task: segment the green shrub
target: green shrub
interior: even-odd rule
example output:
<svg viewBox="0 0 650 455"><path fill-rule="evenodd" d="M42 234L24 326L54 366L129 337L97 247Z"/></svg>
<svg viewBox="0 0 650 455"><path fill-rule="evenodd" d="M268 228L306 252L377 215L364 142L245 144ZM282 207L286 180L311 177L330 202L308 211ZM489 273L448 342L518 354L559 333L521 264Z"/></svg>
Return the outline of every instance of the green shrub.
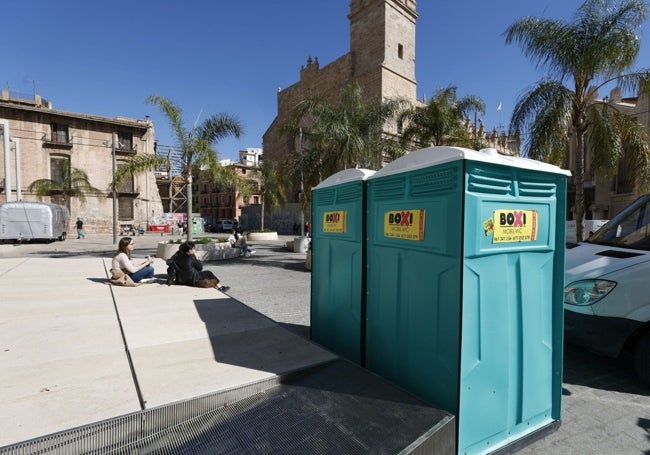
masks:
<svg viewBox="0 0 650 455"><path fill-rule="evenodd" d="M222 238L214 238L204 237L200 237L198 238L194 238L192 241L196 244L222 243L226 241L228 239ZM171 240L167 243L172 244L180 244L184 242L185 240L181 238L175 240Z"/></svg>

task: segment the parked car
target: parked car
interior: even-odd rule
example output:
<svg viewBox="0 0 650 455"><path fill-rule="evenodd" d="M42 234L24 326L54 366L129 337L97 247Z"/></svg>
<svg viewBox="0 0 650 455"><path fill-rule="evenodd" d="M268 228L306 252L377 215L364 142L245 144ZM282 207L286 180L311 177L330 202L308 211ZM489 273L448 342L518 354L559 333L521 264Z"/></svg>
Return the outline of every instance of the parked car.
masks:
<svg viewBox="0 0 650 455"><path fill-rule="evenodd" d="M233 220L218 220L216 224L217 230L217 232L229 232L236 227L237 223Z"/></svg>
<svg viewBox="0 0 650 455"><path fill-rule="evenodd" d="M565 317L565 340L604 356L615 357L626 351L633 353L636 372L643 381L650 385L650 293L647 288L650 277L650 192L636 200L584 242L567 245L566 258L564 301Z"/></svg>

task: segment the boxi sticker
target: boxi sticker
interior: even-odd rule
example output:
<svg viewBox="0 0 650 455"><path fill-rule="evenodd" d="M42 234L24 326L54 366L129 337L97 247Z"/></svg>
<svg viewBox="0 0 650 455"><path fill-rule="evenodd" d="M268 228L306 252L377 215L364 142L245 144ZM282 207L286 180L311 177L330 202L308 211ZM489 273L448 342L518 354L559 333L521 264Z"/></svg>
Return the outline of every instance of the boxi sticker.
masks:
<svg viewBox="0 0 650 455"><path fill-rule="evenodd" d="M496 210L492 219L489 220L489 229L484 221L484 227L486 235L493 233L493 243L520 242L531 242L537 240L538 228L538 212L535 210Z"/></svg>
<svg viewBox="0 0 650 455"><path fill-rule="evenodd" d="M323 232L334 233L346 233L346 211L335 211L333 212L325 212L323 215Z"/></svg>
<svg viewBox="0 0 650 455"><path fill-rule="evenodd" d="M392 238L420 241L424 240L425 210L419 209L411 209L407 210L401 210L386 212L384 214L384 236Z"/></svg>

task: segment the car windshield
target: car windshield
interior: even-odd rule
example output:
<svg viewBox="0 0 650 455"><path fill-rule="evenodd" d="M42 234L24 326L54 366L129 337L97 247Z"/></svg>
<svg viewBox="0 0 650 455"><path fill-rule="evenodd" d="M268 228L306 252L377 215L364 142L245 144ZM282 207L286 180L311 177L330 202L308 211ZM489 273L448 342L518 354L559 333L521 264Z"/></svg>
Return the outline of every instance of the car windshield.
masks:
<svg viewBox="0 0 650 455"><path fill-rule="evenodd" d="M625 248L646 250L650 250L650 193L636 200L622 211L615 217L597 231L593 236L586 240L586 242L595 244Z"/></svg>

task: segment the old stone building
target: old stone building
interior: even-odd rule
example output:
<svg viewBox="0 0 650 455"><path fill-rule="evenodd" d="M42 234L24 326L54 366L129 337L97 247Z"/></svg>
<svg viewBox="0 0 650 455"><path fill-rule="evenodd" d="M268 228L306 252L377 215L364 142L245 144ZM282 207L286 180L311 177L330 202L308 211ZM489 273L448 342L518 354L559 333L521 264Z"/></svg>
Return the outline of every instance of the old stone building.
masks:
<svg viewBox="0 0 650 455"><path fill-rule="evenodd" d="M154 130L152 122L148 118L140 120L119 117L113 118L56 110L49 102L36 94L32 100L3 89L0 101L0 169L2 173L0 202L20 200L36 201L40 198L28 189L31 183L39 179L48 179L60 182L64 181L64 169L69 168L82 170L88 175L90 184L102 192L98 195L87 194L85 204L77 197L66 197L59 192L53 191L40 200L66 205L70 209L72 225L77 217L83 218L87 232L113 232L113 193L110 187L113 174L113 152L116 168L131 156L144 153L154 153ZM133 224L145 227L151 218L163 219L164 215L154 173L148 172L136 176L130 181L121 186L116 193L117 224Z"/></svg>
<svg viewBox="0 0 650 455"><path fill-rule="evenodd" d="M632 168L627 156L623 156L619 163L615 173L604 175L594 170L589 145L587 143L587 154L585 158L585 220L599 220L610 219L642 194L638 182L634 182ZM597 102L606 102L615 106L618 111L634 118L645 130L650 132L650 99L646 96L622 97L621 89L617 87L610 91L604 99L598 99L598 94L594 94ZM574 195L574 191L570 186L568 197L570 211ZM572 160L569 164L569 169L575 169L576 154L571 154Z"/></svg>
<svg viewBox="0 0 650 455"><path fill-rule="evenodd" d="M350 24L350 52L322 67L317 58L309 57L301 69L299 81L289 87L279 90L277 96L277 115L263 136L264 155L268 159L279 161L297 148L297 144L289 137L280 133L280 127L298 103L313 96L334 104L338 102L342 88L356 81L362 88L366 99L400 99L421 107L425 101L417 99L417 84L415 75L416 39L416 22L418 18L415 0L351 0L349 17ZM508 137L505 132L487 131L482 126L477 133L482 142L504 154L515 155L519 153L519 140ZM389 124L384 127L387 134L397 134L396 125ZM467 123L468 130L472 130L472 124Z"/></svg>
<svg viewBox="0 0 650 455"><path fill-rule="evenodd" d="M264 155L268 159L279 160L295 149L295 144L291 139L280 134L280 126L299 102L313 96L333 103L337 102L342 88L357 81L363 89L364 95L369 99L401 98L416 104L415 53L415 35L417 15L415 0L351 0L349 17L350 23L350 52L321 68L318 59L309 57L305 66L301 68L299 82L279 91L277 95L277 116L263 136Z"/></svg>

